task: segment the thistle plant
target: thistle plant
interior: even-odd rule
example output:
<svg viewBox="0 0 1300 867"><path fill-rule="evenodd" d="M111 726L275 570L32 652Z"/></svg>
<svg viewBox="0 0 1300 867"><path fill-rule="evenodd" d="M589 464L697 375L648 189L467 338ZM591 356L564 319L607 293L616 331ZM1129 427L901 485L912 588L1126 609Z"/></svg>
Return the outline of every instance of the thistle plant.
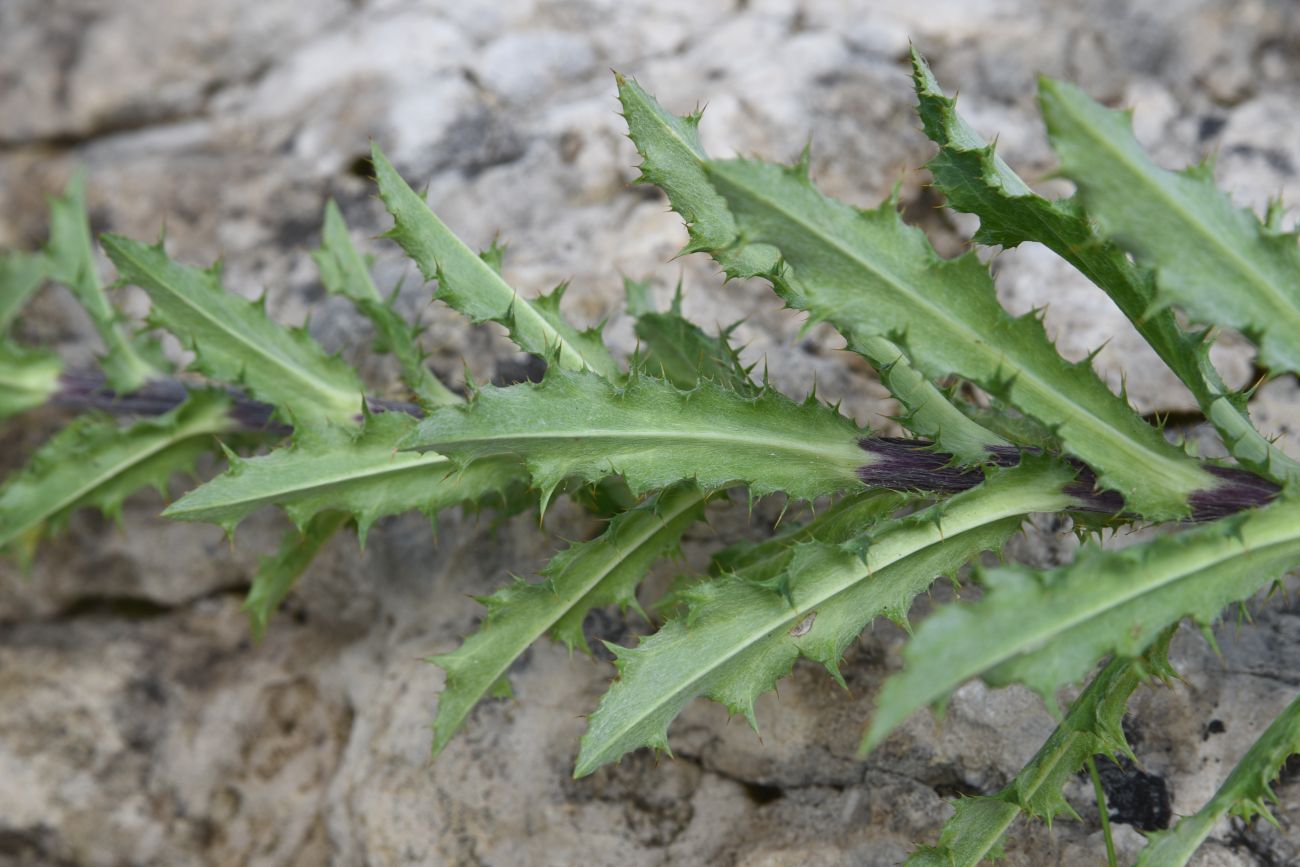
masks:
<svg viewBox="0 0 1300 867"><path fill-rule="evenodd" d="M661 189L690 232L684 253L710 255L728 278L763 278L787 305L835 328L873 367L901 406L906 438L873 434L815 396L793 401L742 363L727 328L712 335L682 317L679 294L667 311L654 309L645 285L627 281L627 305L639 343L632 358L616 359L596 329L577 329L560 309L564 287L530 298L503 279L499 247L476 253L459 240L375 147L374 174L397 242L443 302L475 322L494 322L548 367L542 381L451 391L426 365L419 334L381 295L336 206L328 204L316 260L325 289L349 299L373 322L379 349L395 354L409 402L375 400L349 365L222 286L221 271L179 265L158 245L107 234L98 239L122 283L143 288L152 310L142 330L117 313L96 270L80 180L52 204L50 242L43 251L0 258L0 328L8 330L23 302L47 280L71 287L103 341L102 371L66 370L52 353L0 339L0 413L12 415L48 401L87 409L0 488L0 547L26 562L76 508L116 513L127 495L150 484L164 491L204 453L224 459L227 469L170 503L164 516L234 528L264 505L282 508L294 526L254 575L245 606L258 635L329 537L351 526L362 543L376 519L417 509L431 517L452 506L543 510L564 495L608 519L601 534L561 550L535 580L515 579L482 601L487 616L457 649L431 658L446 676L433 721L433 752L443 750L481 702L510 695L510 664L544 637L590 654L582 623L593 610L615 606L655 627L634 646L609 645L617 674L587 722L574 769L579 778L642 747L670 752L669 724L697 696L712 699L756 727L754 702L806 656L844 686L839 664L853 641L880 616L909 628L912 602L942 576L983 588L916 623L900 672L883 683L860 745L865 756L911 715L942 703L966 680L1030 686L1053 710L1064 687L1082 686L1037 754L1002 791L960 799L937 840L917 846L909 865L973 865L995 855L1014 821L1076 815L1061 788L1098 756L1133 756L1120 725L1130 697L1145 681L1176 679L1166 648L1182 622L1209 627L1225 608L1275 586L1300 562L1300 464L1252 426L1245 393L1227 388L1208 356L1216 328L1239 329L1271 375L1300 373L1300 251L1277 206L1262 219L1215 188L1210 164L1172 173L1155 165L1136 142L1127 119L1064 83L1043 80L1038 97L1052 145L1077 194L1053 201L1035 193L962 118L919 55L912 58L921 122L939 151L928 166L949 207L978 216L974 245L1044 244L1105 292L1192 395L1232 459L1206 461L1140 416L1091 367L1059 356L1036 312L1015 318L998 303L989 271L974 251L944 260L921 230L903 223L895 195L865 211L824 196L812 182L807 152L795 165L709 157L698 134L701 115L673 116L632 80L617 76L618 95L645 182ZM1151 838L1140 865L1183 865L1223 815L1269 816L1270 781L1300 745L1300 698L1271 724L1204 808ZM641 580L717 502L732 509L767 495L820 505L815 517L766 539L717 550L708 573L680 581L653 607ZM1071 563L1046 571L991 560L1031 513L1063 513L1089 540ZM183 382L148 338L152 331L170 332L194 357ZM1109 550L1095 539L1127 526L1164 526L1151 540Z"/></svg>

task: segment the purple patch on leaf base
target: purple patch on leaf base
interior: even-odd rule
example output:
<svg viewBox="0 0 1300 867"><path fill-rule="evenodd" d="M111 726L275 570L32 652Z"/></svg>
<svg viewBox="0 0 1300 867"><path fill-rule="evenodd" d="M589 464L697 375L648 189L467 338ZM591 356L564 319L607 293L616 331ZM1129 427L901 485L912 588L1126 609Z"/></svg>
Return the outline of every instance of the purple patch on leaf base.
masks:
<svg viewBox="0 0 1300 867"><path fill-rule="evenodd" d="M956 494L974 487L986 478L981 468L957 465L952 455L938 450L929 441L890 437L867 437L859 440L860 447L877 459L857 469L857 475L864 484L896 490ZM1214 489L1193 492L1189 499L1192 521L1209 521L1268 503L1281 491L1277 485L1243 469L1205 465L1206 470L1221 481ZM1124 509L1122 496L1116 491L1098 489L1094 472L1076 459L1063 457L1077 472L1075 480L1065 487L1064 491L1076 500L1075 509L1106 514L1120 514ZM1010 467L1019 464L1021 453L1040 454L1039 449L1008 446L993 446L987 448L990 466Z"/></svg>

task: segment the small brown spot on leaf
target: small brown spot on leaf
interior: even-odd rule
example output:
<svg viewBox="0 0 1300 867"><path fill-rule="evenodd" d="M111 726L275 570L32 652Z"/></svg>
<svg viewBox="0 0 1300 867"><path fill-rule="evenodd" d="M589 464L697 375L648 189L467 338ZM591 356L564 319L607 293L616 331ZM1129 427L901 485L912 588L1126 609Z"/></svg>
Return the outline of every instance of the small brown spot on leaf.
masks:
<svg viewBox="0 0 1300 867"><path fill-rule="evenodd" d="M816 618L816 612L814 611L809 613L794 627L789 631L789 635L795 638L799 638L809 633L812 628Z"/></svg>

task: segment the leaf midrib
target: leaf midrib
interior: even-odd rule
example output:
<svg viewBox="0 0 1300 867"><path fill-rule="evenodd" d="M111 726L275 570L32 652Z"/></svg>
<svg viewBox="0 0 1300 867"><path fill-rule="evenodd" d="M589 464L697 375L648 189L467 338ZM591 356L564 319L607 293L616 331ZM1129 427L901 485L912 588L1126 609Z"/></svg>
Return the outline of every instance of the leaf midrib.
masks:
<svg viewBox="0 0 1300 867"><path fill-rule="evenodd" d="M390 462L381 467L369 468L364 472L349 471L326 478L317 478L308 484L288 486L272 490L268 493L242 498L231 498L210 504L201 503L185 509L168 508L163 514L167 517L182 520L194 519L201 520L209 513L230 509L237 509L293 501L323 489L355 482L370 480L390 473L448 463L449 459L442 455L431 451L401 462L395 462L400 455L389 457ZM195 494L203 491L201 486L195 490Z"/></svg>
<svg viewBox="0 0 1300 867"><path fill-rule="evenodd" d="M1074 111L1069 99L1057 95L1056 104L1076 123L1076 128L1103 151L1111 156L1114 162L1139 181L1140 186L1148 190L1154 190L1157 196L1172 212L1181 216L1184 224L1191 226L1200 237L1209 243L1223 259L1230 261L1238 272L1246 276L1249 282L1263 289L1265 294L1272 300L1275 310L1281 310L1292 323L1292 333L1300 332L1300 313L1293 301L1285 296L1263 271L1255 267L1251 261L1213 232L1199 219L1195 210L1188 211L1167 184L1154 179L1148 182L1149 175L1109 138L1095 134L1093 126L1086 118ZM1158 171L1166 171L1153 164L1152 168ZM1233 213L1232 217L1239 219L1240 215Z"/></svg>
<svg viewBox="0 0 1300 867"><path fill-rule="evenodd" d="M195 303L186 293L170 288L170 282L144 260L131 254L130 245L115 245L118 251L160 286L165 287L166 294L177 301L238 344L248 348L251 353L267 360L276 368L288 373L291 377L303 383L320 395L345 419L350 419L353 414L351 407L354 402L353 393L338 390L333 384L320 378L294 361L279 354L266 352L263 344L252 341L238 331L233 329L224 317L212 316L203 305ZM359 391L354 400L359 410L361 399ZM292 401L297 406L310 405L303 401Z"/></svg>
<svg viewBox="0 0 1300 867"><path fill-rule="evenodd" d="M1134 274L1128 273L1133 267L1127 259L1112 260L1101 252L1107 247L1115 248L1084 224L1088 236L1098 242L1098 246L1078 246L1070 242L1061 229L1060 221L1082 220L1061 209L1058 202L1039 195L1031 190L1024 196L1015 196L1007 191L993 192L989 184L970 179L964 171L958 175L961 186L974 194L991 209L1003 204L1002 197L1029 199L1035 206L1051 215L1051 219L1034 219L1033 225L1040 227L1059 247L1048 246L1076 267L1097 286L1114 298L1109 282L1097 277L1104 267L1111 266L1126 284L1135 285L1138 281ZM1188 388L1199 403L1208 410L1213 401L1224 399L1225 385L1207 356L1196 353L1188 344L1187 336L1170 318L1167 334L1151 335L1138 326L1164 363ZM1238 442L1244 439L1264 451L1271 472L1292 477L1300 475L1300 465L1259 434L1240 411L1229 404L1237 435L1231 437L1226 420L1214 422L1236 456ZM1028 240L1033 240L1033 233L1019 227L1017 223L998 214L1004 225L1013 225ZM961 154L972 153L949 144L942 146ZM1152 336L1159 336L1159 342L1171 341L1171 345L1159 346ZM1183 353L1192 353L1194 360L1189 366ZM1029 212L1018 208L1012 216L1019 217ZM977 214L983 222L985 215Z"/></svg>
<svg viewBox="0 0 1300 867"><path fill-rule="evenodd" d="M47 520L67 508L72 507L90 492L127 471L171 447L191 438L218 434L232 429L233 424L222 411L214 418L207 419L205 423L196 423L189 426L179 427L164 439L157 442L146 451L133 453L126 459L115 463L77 488L74 492L46 508L32 520L27 521L24 526L34 526ZM6 536L0 536L0 545L8 543L15 535L11 534Z"/></svg>
<svg viewBox="0 0 1300 867"><path fill-rule="evenodd" d="M758 629L749 630L752 640L737 643L721 655L711 656L706 666L682 685L649 705L628 724L624 723L614 735L604 738L601 757L578 767L577 772L597 767L605 762L604 751L619 745L628 734L667 705L684 694L690 697L698 694L700 684L728 663L777 631L784 628L877 572L929 547L1006 518L1034 511L1054 511L1060 508L1062 495L1054 477L1049 477L1046 484L1040 482L1037 488L1028 485L1011 490L998 491L993 503L970 499L943 515L944 528L932 524L913 547L899 552L887 562L869 562L838 583L836 587L814 598L800 601L795 613L773 619ZM887 537L877 540L866 552L869 560L880 556ZM898 528L897 535L914 535L906 532L922 525L904 524Z"/></svg>
<svg viewBox="0 0 1300 867"><path fill-rule="evenodd" d="M492 289L493 294L507 299L506 312L513 310L517 319L521 310L542 331L544 345L549 337L554 340L563 367L566 351L577 359L581 369L588 369L603 375L606 371L600 371L588 362L582 351L575 346L538 311L530 300L523 297L490 266L447 227L423 198L410 187L391 164L380 155L384 162L383 173L392 173L393 193L406 201L403 210L407 210L406 227L417 240L424 234L412 230L419 221L410 218L409 209L414 208L417 214L424 216L442 241L452 247L469 265ZM441 271L438 254L432 249L422 250L422 258L431 259L434 273ZM427 275L428 271L422 263L416 262ZM401 222L400 218L394 213L394 220ZM473 293L462 293L471 298ZM462 292L458 287L452 291ZM437 245L423 245L431 248Z"/></svg>
<svg viewBox="0 0 1300 867"><path fill-rule="evenodd" d="M46 358L36 357L29 362L25 361L25 366L15 371L16 376L7 376L4 371L0 371L0 385L11 392L43 394L49 391L58 378L59 364L56 357L50 356ZM45 362L44 366L38 366L30 362Z"/></svg>
<svg viewBox="0 0 1300 867"><path fill-rule="evenodd" d="M666 516L660 515L660 523L648 525L648 530L639 535L631 546L613 549L615 556L607 558L608 562L598 574L567 596L568 602L539 629L532 630L526 640L515 642L515 646L526 647L545 634L589 595L616 569L657 535L666 529L671 522L707 498L709 492L702 488L697 488L695 495L685 498L684 504ZM457 726L477 702L506 671L518 655L514 653L502 664L494 668L490 677L484 678L484 686L478 690L474 699L456 721Z"/></svg>
<svg viewBox="0 0 1300 867"><path fill-rule="evenodd" d="M1104 602L1080 608L1064 620L1057 619L1030 632L1023 627L1015 633L1016 641L990 657L981 657L977 668L966 666L961 680L989 671L1000 665L1044 646L1047 642L1135 600L1163 590L1173 585L1247 554L1255 556L1271 548L1295 542L1300 538L1300 522L1293 521L1293 526L1282 530L1281 538L1269 541L1250 539L1238 550L1214 550L1207 559L1196 559L1193 563L1183 566L1168 566L1172 573L1155 581L1130 583L1137 588L1109 595ZM943 691L932 691L927 694L925 701L914 703L917 708ZM1268 526L1258 531L1266 536L1278 532L1275 527ZM1275 512L1268 524L1278 520Z"/></svg>
<svg viewBox="0 0 1300 867"><path fill-rule="evenodd" d="M757 190L732 181L740 190L781 215L830 247L839 255L870 273L934 316L964 338L963 343L969 350L979 352L999 365L1007 359L1014 359L1016 370L1013 376L1017 385L1030 385L1041 401L1050 405L1062 406L1056 392L1043 382L1034 369L1020 362L1017 355L1004 351L994 357L986 340L942 308L935 305L893 275L878 269L839 242L833 235L824 232ZM1085 428L1099 440L1116 446L1137 463L1158 463L1164 467L1163 473L1154 471L1147 476L1147 481L1163 476L1185 476L1185 490L1175 491L1184 496L1213 480L1199 469L1155 452L1125 436L1115 437L1115 428L1095 415L1090 409L1072 401L1064 401L1065 405L1075 411L1065 415L1073 421L1083 421ZM1059 426L1063 431L1069 423Z"/></svg>
<svg viewBox="0 0 1300 867"><path fill-rule="evenodd" d="M476 270L487 275L488 280L495 286L498 294L509 296L510 300L507 305L507 310L514 309L517 318L521 309L527 311L528 316L540 329L544 337L553 338L560 351L560 362L564 361L563 354L565 350L577 359L580 370L590 370L603 376L603 371L598 371L590 364L582 351L575 346L537 310L532 301L522 296L493 269L470 249L462 244L464 254L472 259ZM460 245L460 240L447 230L449 235Z"/></svg>
<svg viewBox="0 0 1300 867"><path fill-rule="evenodd" d="M1046 641L1106 614L1119 607L1216 568L1231 560L1257 556L1270 549L1300 541L1300 522L1294 522L1290 528L1284 528L1279 538L1266 541L1252 540L1243 543L1239 550L1215 550L1208 559L1198 559L1186 566L1170 566L1169 574L1153 582L1132 582L1129 586L1134 589L1107 596L1106 601L1079 609L1074 616L1053 623L1034 632L1031 639L1024 630L1016 632L1018 640L1016 647L989 664L983 666L980 671L986 671L1017 656L1032 652ZM1267 537L1278 530L1266 525L1260 532ZM1089 594L1095 598L1101 594Z"/></svg>
<svg viewBox="0 0 1300 867"><path fill-rule="evenodd" d="M473 446L485 443L506 443L514 441L561 440L571 442L575 440L639 441L688 441L697 440L704 444L720 443L739 444L748 448L801 453L813 456L818 462L830 466L841 462L833 459L831 450L837 448L837 444L827 442L819 446L802 446L783 439L749 437L741 435L691 431L646 430L638 431L581 428L570 431L518 432L507 434L436 440L412 447L450 450L460 446ZM845 465L851 448L855 459L859 458L855 435L843 444L843 456ZM853 461L854 467L871 463L873 458L865 452L861 452L860 459Z"/></svg>

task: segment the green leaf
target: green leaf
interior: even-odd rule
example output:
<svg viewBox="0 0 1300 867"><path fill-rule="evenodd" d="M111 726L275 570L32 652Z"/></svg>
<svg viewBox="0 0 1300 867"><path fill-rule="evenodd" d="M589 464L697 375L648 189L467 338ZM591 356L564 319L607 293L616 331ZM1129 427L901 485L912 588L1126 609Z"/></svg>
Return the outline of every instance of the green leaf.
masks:
<svg viewBox="0 0 1300 867"><path fill-rule="evenodd" d="M445 456L433 453L397 453L394 446L415 427L415 420L403 413L392 412L369 415L363 430L329 429L313 433L297 433L293 444L259 457L245 459L232 456L229 471L191 491L165 510L163 516L177 520L213 522L232 532L242 520L261 507L279 505L299 528L305 531L310 521L323 511L340 511L354 518L363 543L369 528L377 518L417 509L432 518L443 508L488 497L518 484L522 474L516 462L501 459L482 461L458 471Z"/></svg>
<svg viewBox="0 0 1300 867"><path fill-rule="evenodd" d="M1278 777L1287 759L1300 752L1300 698L1296 698L1280 713L1247 752L1209 802L1193 815L1180 819L1173 829L1156 832L1150 836L1148 845L1139 855L1137 867L1181 867L1187 863L1218 821L1230 814L1249 822L1259 814L1273 824L1278 824L1268 807L1269 802L1277 803L1278 799L1269 784Z"/></svg>
<svg viewBox="0 0 1300 867"><path fill-rule="evenodd" d="M940 259L921 230L904 225L892 199L876 210L860 211L820 194L809 181L802 167L788 168L746 160L708 163L708 176L731 207L744 238L778 244L814 318L834 318L854 346L873 335L900 342L911 361L930 378L961 375L1052 428L1067 450L1096 470L1100 486L1118 491L1130 509L1153 519L1186 516L1190 494L1218 486L1216 480L1139 417L1095 375L1088 362L1069 364L1056 353L1035 314L1012 319L998 303L988 270L971 252L955 260Z"/></svg>
<svg viewBox="0 0 1300 867"><path fill-rule="evenodd" d="M183 266L169 259L160 243L151 246L118 235L104 235L100 240L123 280L144 288L152 301L152 320L178 337L184 346L196 353L195 367L215 380L242 384L254 396L284 410L296 426L336 423L349 424L362 410L362 387L353 370L340 358L328 355L301 329L287 329L267 318L262 302L250 302L221 287L219 266L204 270Z"/></svg>
<svg viewBox="0 0 1300 867"><path fill-rule="evenodd" d="M1112 659L1095 677L1072 704L1063 719L1036 754L1006 787L990 797L961 798L955 802L956 814L945 824L937 846L918 847L904 867L974 867L985 859L995 857L1004 834L1018 816L1025 814L1050 822L1060 813L1077 819L1077 814L1062 795L1062 788L1093 755L1133 755L1123 732L1122 724L1129 699L1143 679L1151 673L1172 674L1165 657L1172 631L1168 631L1144 659Z"/></svg>
<svg viewBox="0 0 1300 867"><path fill-rule="evenodd" d="M1245 396L1228 390L1210 360L1207 334L1188 334L1177 323L1171 310L1158 308L1153 273L1136 265L1122 248L1101 238L1076 199L1050 201L1034 193L956 111L956 100L945 97L924 59L913 49L913 76L925 132L940 148L928 166L951 207L980 217L976 242L1013 248L1024 241L1035 241L1047 246L1108 294L1165 363L1187 387L1237 459L1250 468L1280 480L1300 479L1300 465L1255 431L1247 416Z"/></svg>
<svg viewBox="0 0 1300 867"><path fill-rule="evenodd" d="M632 298L642 287L631 280L624 280L629 299L629 313L636 306L634 330L639 342L640 364L644 370L681 388L693 388L702 380L710 380L741 394L756 394L760 388L750 379L749 372L741 363L738 354L728 341L734 326L721 330L717 337L712 337L680 314L681 288L679 283L670 311L661 312L633 304Z"/></svg>
<svg viewBox="0 0 1300 867"><path fill-rule="evenodd" d="M599 327L581 332L565 321L558 308L565 287L561 285L550 295L528 300L517 294L501 277L498 268L466 247L430 209L423 197L415 194L375 145L372 152L379 192L396 225L387 235L395 240L418 266L425 279L439 282L435 296L477 323L491 320L506 326L514 342L525 351L547 358L557 356L559 366L572 370L590 369L612 381L621 378L621 371L601 339Z"/></svg>
<svg viewBox="0 0 1300 867"><path fill-rule="evenodd" d="M978 406L971 404L962 404L960 409L977 423L1022 448L1027 447L1038 448L1053 453L1061 453L1060 444L1049 429L1037 421L1024 415L1017 410L996 399L991 399L988 406Z"/></svg>
<svg viewBox="0 0 1300 867"><path fill-rule="evenodd" d="M707 251L730 277L767 276L775 272L782 277L773 284L790 308L809 309L799 278L783 267L776 249L769 244L753 243L753 237L738 238L738 229L726 202L713 187L705 168L708 158L700 142L698 132L699 113L684 118L671 115L633 81L617 75L619 96L632 140L643 159L639 181L658 185L667 195L674 210L684 218L690 239L683 252ZM987 457L984 447L1008 444L1003 439L984 430L957 410L936 386L915 370L899 348L881 335L857 335L852 329L839 328L849 341L849 348L865 356L881 373L883 381L908 412L902 421L917 434L937 440L941 449L952 454L964 463L981 464ZM835 310L818 309L814 314L841 327Z"/></svg>
<svg viewBox="0 0 1300 867"><path fill-rule="evenodd" d="M380 295L371 278L366 261L352 243L338 205L331 199L325 208L321 247L311 254L320 271L323 284L329 293L347 296L374 325L381 345L393 352L399 362L403 379L425 408L461 402L461 398L452 392L429 370L416 340L416 331Z"/></svg>
<svg viewBox="0 0 1300 867"><path fill-rule="evenodd" d="M972 465L987 462L990 449L1011 444L992 429L981 425L970 415L965 413L911 363L900 347L883 336L861 336L850 341L851 347L867 358L879 373L882 382L906 411L897 421L919 436L932 439L939 450L952 454L958 463ZM791 284L793 276L788 270L782 283ZM836 327L840 327L839 320L832 320Z"/></svg>
<svg viewBox="0 0 1300 867"><path fill-rule="evenodd" d="M637 318L645 314L657 312L650 295L651 285L649 281L637 281L624 276L625 308L628 315ZM672 304L672 311L680 314L681 282L679 281Z"/></svg>
<svg viewBox="0 0 1300 867"><path fill-rule="evenodd" d="M352 518L347 513L326 511L314 516L302 529L292 528L286 533L277 552L272 556L262 557L243 606L250 617L251 628L256 639L261 639L275 610L288 594L324 544Z"/></svg>
<svg viewBox="0 0 1300 867"><path fill-rule="evenodd" d="M1177 173L1159 168L1138 144L1126 113L1108 110L1071 85L1042 78L1038 95L1051 142L1061 162L1061 171L1078 185L1082 202L1103 233L1134 253L1138 260L1155 270L1159 302L1179 304L1196 322L1238 328L1259 346L1261 363L1275 370L1300 371L1300 254L1295 235L1266 226L1253 211L1236 207L1229 197L1215 187L1208 165Z"/></svg>
<svg viewBox="0 0 1300 867"><path fill-rule="evenodd" d="M780 563L781 552L790 553L800 543L812 540L833 544L848 542L908 501L909 495L877 488L865 490L842 497L805 524L786 528L781 532L759 543L743 543L731 546L716 553L712 559L713 570L719 572L741 572L759 564Z"/></svg>
<svg viewBox="0 0 1300 867"><path fill-rule="evenodd" d="M599 538L573 545L553 558L542 572L543 581L531 584L520 579L482 600L489 613L478 631L452 652L430 659L446 671L446 685L440 696L434 724L434 755L439 754L476 704L505 676L512 662L545 633L572 649L589 650L582 629L583 620L592 609L617 604L622 610L636 606L635 589L655 561L675 551L683 531L702 516L707 493L691 483L685 483L655 495L637 507L614 518Z"/></svg>
<svg viewBox="0 0 1300 867"><path fill-rule="evenodd" d="M623 512L637 505L639 498L634 495L620 476L612 475L604 477L593 484L580 484L568 486L562 490L574 502L593 515L607 519Z"/></svg>
<svg viewBox="0 0 1300 867"><path fill-rule="evenodd" d="M197 457L215 448L215 436L235 431L235 423L228 417L229 399L224 393L213 391L192 392L186 402L166 414L122 427L114 419L92 415L80 416L38 450L25 467L9 478L0 490L0 549L12 548L22 561L28 558L46 532L57 527L73 509L95 507L115 517L127 496L148 485L165 492L165 484L174 472L191 472Z"/></svg>
<svg viewBox="0 0 1300 867"><path fill-rule="evenodd" d="M1069 502L1063 491L1073 472L1045 461L1028 459L1021 467L994 473L986 483L927 510L883 524L860 542L846 547L813 542L797 546L788 570L788 597L742 577L727 576L698 585L684 594L691 608L633 648L614 647L619 675L589 720L574 774L580 777L642 745L667 750L667 726L690 700L702 694L754 723L753 702L789 670L801 654L821 663L838 679L838 662L846 648L877 615L903 619L912 599L941 574L952 574L981 551L998 547L1019 526L1020 516L1030 511L1058 511Z"/></svg>
<svg viewBox="0 0 1300 867"><path fill-rule="evenodd" d="M523 459L545 504L558 484L571 476L589 482L611 474L622 474L636 495L686 479L695 479L707 490L738 482L747 483L756 497L781 490L798 500L860 487L855 470L872 459L856 445L863 433L850 420L812 399L799 405L770 389L750 399L706 380L692 391L681 391L669 383L638 373L620 387L592 373L572 373L552 366L541 383L523 383L505 388L485 387L464 407L447 407L430 414L398 447L405 449L434 449L465 467L484 457L508 455Z"/></svg>
<svg viewBox="0 0 1300 867"><path fill-rule="evenodd" d="M59 357L53 353L41 350L26 348L0 337L0 420L43 404L57 390L62 363Z"/></svg>
<svg viewBox="0 0 1300 867"><path fill-rule="evenodd" d="M50 237L45 250L46 268L49 278L68 287L89 315L107 350L102 363L108 383L119 392L132 391L159 373L138 352L121 330L121 317L108 301L97 272L89 223L86 211L83 174L78 173L70 180L63 196L50 199Z"/></svg>
<svg viewBox="0 0 1300 867"><path fill-rule="evenodd" d="M1119 551L1105 551L1090 545L1082 549L1074 562L1044 574L1022 567L991 569L981 574L988 591L980 602L951 604L926 619L905 651L906 669L886 681L862 752L871 749L915 710L940 700L965 680L978 675L994 687L1020 681L1050 700L1058 687L1080 679L1098 660L1109 654L1137 658L1164 629L1189 617L1202 624L1211 624L1224 606L1246 598L1294 566L1300 556L1300 497L1286 495L1273 504Z"/></svg>
<svg viewBox="0 0 1300 867"><path fill-rule="evenodd" d="M0 337L6 332L21 308L35 291L47 280L48 266L45 256L17 251L0 254Z"/></svg>

